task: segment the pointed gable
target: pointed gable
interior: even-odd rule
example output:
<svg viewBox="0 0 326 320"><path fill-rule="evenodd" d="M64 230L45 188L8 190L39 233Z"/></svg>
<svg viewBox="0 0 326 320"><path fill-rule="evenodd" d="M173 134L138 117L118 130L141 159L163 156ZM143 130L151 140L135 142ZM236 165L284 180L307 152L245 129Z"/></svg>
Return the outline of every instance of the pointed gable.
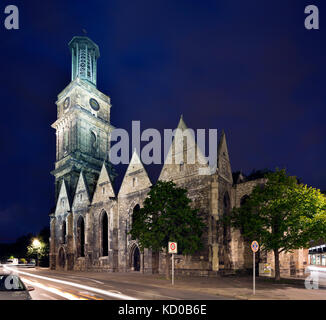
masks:
<svg viewBox="0 0 326 320"><path fill-rule="evenodd" d="M64 179L63 178L61 185L61 186L59 194L55 211L55 215L59 215L64 214L69 211L70 211L70 203L68 195L67 190L66 184Z"/></svg>
<svg viewBox="0 0 326 320"><path fill-rule="evenodd" d="M148 188L152 185L147 173L135 149L130 162L121 185L119 192L119 196L122 195L131 193L137 191L143 190Z"/></svg>
<svg viewBox="0 0 326 320"><path fill-rule="evenodd" d="M97 184L95 190L95 192L93 196L92 203L93 204L101 202L106 201L111 197L115 197L115 195L113 187L111 181L105 162L104 161L102 167Z"/></svg>
<svg viewBox="0 0 326 320"><path fill-rule="evenodd" d="M228 181L232 183L233 183L232 173L231 168L228 150L227 146L226 137L224 130L223 129L219 143L217 155L217 163L219 175L226 179Z"/></svg>
<svg viewBox="0 0 326 320"><path fill-rule="evenodd" d="M188 128L183 119L183 115L181 115L177 128L182 130L183 131L187 129L188 129Z"/></svg>
<svg viewBox="0 0 326 320"><path fill-rule="evenodd" d="M196 174L198 174L200 169L204 168L208 168L207 161L203 154L201 150L197 145L194 137L195 131L192 135L191 129L189 129L184 121L182 114L177 127L176 135L174 137L159 177L159 180L172 180L177 179Z"/></svg>
<svg viewBox="0 0 326 320"><path fill-rule="evenodd" d="M73 202L72 207L73 210L78 210L87 207L90 203L90 199L88 190L85 178L83 172L84 171L81 171L79 177Z"/></svg>

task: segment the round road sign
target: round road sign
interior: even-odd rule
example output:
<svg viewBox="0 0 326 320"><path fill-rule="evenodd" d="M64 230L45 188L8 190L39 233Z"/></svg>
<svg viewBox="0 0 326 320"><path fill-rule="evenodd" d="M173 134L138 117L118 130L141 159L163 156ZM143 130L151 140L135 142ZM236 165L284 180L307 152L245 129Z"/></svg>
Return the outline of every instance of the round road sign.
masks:
<svg viewBox="0 0 326 320"><path fill-rule="evenodd" d="M177 253L177 243L175 242L169 242L169 253Z"/></svg>
<svg viewBox="0 0 326 320"><path fill-rule="evenodd" d="M257 241L253 241L251 245L251 248L253 252L257 252L259 248L259 245Z"/></svg>

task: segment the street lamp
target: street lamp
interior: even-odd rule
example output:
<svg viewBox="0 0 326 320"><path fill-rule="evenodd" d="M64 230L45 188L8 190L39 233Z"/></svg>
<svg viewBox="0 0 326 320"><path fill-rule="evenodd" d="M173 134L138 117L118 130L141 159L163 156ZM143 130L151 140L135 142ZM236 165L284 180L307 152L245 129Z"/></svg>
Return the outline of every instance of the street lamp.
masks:
<svg viewBox="0 0 326 320"><path fill-rule="evenodd" d="M39 248L41 244L39 240L38 239L34 239L32 245L33 243L33 247L38 248Z"/></svg>
<svg viewBox="0 0 326 320"><path fill-rule="evenodd" d="M33 248L36 249L37 255L37 266L39 266L39 250L41 247L41 242L36 238L35 238L32 243Z"/></svg>

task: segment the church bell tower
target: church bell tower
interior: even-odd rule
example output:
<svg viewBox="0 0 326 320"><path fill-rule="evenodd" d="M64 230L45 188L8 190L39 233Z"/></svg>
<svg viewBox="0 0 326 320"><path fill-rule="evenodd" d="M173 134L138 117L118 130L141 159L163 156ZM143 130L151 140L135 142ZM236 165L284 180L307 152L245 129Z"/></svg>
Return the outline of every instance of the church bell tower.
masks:
<svg viewBox="0 0 326 320"><path fill-rule="evenodd" d="M100 55L98 46L91 40L87 37L74 37L69 43L69 47L71 52L72 60L72 64L71 81L76 80L77 76L81 79L95 86L96 88L97 64L97 60Z"/></svg>
<svg viewBox="0 0 326 320"><path fill-rule="evenodd" d="M110 111L111 105L110 98L97 89L97 60L100 55L98 46L92 40L85 36L75 36L69 43L69 48L72 56L71 77L71 81L67 87L58 95L56 103L57 107L57 120L51 125L56 131L56 156L55 169L51 172L55 177L55 192L57 200L60 187L63 180L65 181L70 199L73 198L80 172L83 171L90 194L93 193L100 171L104 161L108 164L108 157L110 145L110 133L113 128L110 123Z"/></svg>

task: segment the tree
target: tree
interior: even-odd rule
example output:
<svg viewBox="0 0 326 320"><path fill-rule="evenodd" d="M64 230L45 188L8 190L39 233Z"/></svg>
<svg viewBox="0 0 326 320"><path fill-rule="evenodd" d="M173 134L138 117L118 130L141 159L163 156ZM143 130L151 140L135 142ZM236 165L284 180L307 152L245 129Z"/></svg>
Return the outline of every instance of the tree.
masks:
<svg viewBox="0 0 326 320"><path fill-rule="evenodd" d="M46 267L50 266L49 265L49 246L50 248L49 242L50 234L50 230L49 226L46 226L39 232L37 238L40 239L41 242L44 243L44 247L41 255L39 256L40 260L40 265Z"/></svg>
<svg viewBox="0 0 326 320"><path fill-rule="evenodd" d="M37 265L39 266L39 263L42 258L48 255L48 244L39 239L35 238L32 242L27 248L27 255L31 257L36 257L37 261Z"/></svg>
<svg viewBox="0 0 326 320"><path fill-rule="evenodd" d="M32 242L35 237L35 234L29 233L19 237L14 243L4 244L0 244L0 256L1 260L5 261L11 256L22 259L29 255L30 256L36 256L36 251L33 253L31 249L32 248L28 249ZM49 247L50 227L44 227L38 234L36 237L43 243L44 243L44 247L42 252L39 257L41 258L41 264L44 266L48 266L49 262L48 251L49 253Z"/></svg>
<svg viewBox="0 0 326 320"><path fill-rule="evenodd" d="M203 232L204 224L196 209L192 209L190 205L191 201L187 196L187 189L179 188L172 182L159 181L151 189L144 202L144 207L139 209L133 219L132 229L130 233L133 238L138 240L141 250L145 248L150 248L154 252L158 252L165 248L166 250L166 272L167 280L169 277L169 265L168 242L173 241L178 243L178 252L185 254L192 254L202 248L201 236Z"/></svg>
<svg viewBox="0 0 326 320"><path fill-rule="evenodd" d="M37 259L37 263L43 266L48 266L49 254L49 243L50 231L49 227L44 227L38 234L36 238L30 239L29 247L28 245L27 248L27 255L31 257L36 257Z"/></svg>
<svg viewBox="0 0 326 320"><path fill-rule="evenodd" d="M287 175L285 170L277 170L273 173L267 173L265 176L267 180L266 184L262 186L256 186L251 194L242 206L233 210L228 221L232 226L240 229L245 239L249 241L257 240L260 244L261 250L274 252L275 262L275 279L280 280L279 254L282 252L290 252L295 249L304 248L308 247L311 240L317 240L326 236L326 197L317 189L298 183L297 178L293 177Z"/></svg>

